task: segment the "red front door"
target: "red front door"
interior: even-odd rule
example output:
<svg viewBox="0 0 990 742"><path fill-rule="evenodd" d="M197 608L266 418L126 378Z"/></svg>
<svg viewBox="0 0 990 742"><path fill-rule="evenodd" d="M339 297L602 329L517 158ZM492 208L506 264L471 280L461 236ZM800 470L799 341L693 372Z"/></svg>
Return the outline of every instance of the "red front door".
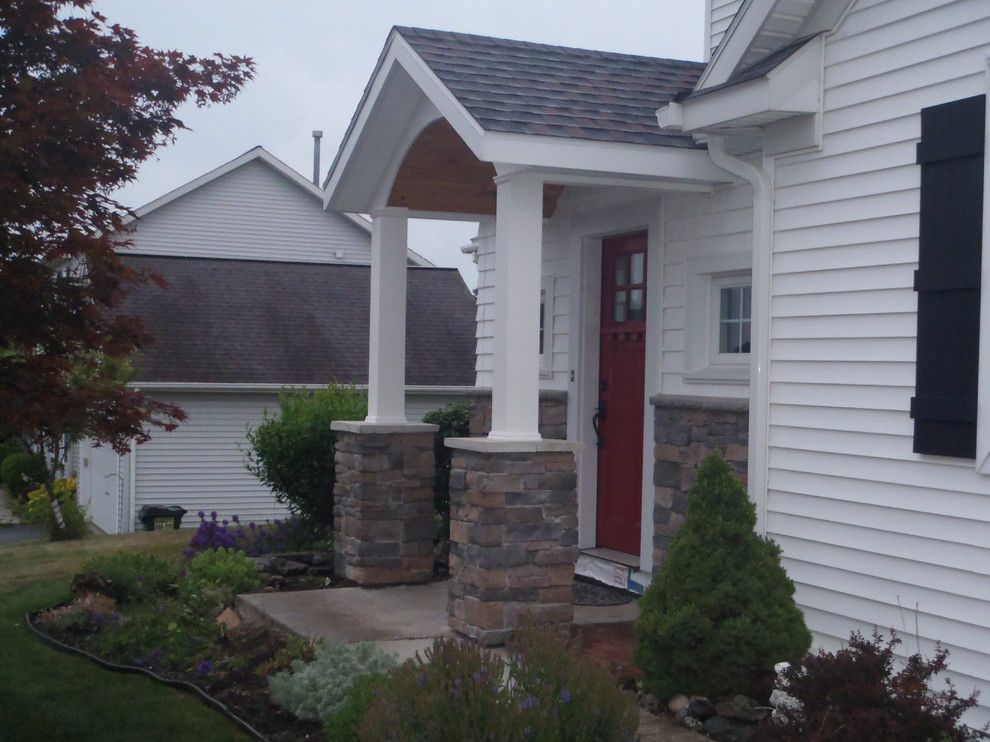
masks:
<svg viewBox="0 0 990 742"><path fill-rule="evenodd" d="M597 523L597 545L632 554L640 554L643 445L646 308L646 265L647 235L642 233L608 239L603 242L599 401L595 421L598 440Z"/></svg>

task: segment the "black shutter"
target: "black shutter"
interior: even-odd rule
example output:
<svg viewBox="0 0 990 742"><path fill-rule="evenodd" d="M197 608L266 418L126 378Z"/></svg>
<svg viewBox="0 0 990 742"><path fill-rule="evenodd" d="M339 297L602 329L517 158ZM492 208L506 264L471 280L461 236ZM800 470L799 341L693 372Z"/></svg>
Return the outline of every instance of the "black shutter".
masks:
<svg viewBox="0 0 990 742"><path fill-rule="evenodd" d="M918 294L916 390L910 406L914 422L914 452L975 459L979 344L985 120L986 98L982 95L923 109L921 115L922 136L917 148L917 161L921 166L919 261L914 287Z"/></svg>

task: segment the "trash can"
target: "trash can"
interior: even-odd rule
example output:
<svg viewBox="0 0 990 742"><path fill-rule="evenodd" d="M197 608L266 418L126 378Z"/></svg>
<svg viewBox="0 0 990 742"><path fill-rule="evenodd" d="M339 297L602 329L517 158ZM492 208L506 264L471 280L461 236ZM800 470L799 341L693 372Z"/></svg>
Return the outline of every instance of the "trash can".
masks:
<svg viewBox="0 0 990 742"><path fill-rule="evenodd" d="M146 531L167 530L180 529L182 519L188 510L176 505L168 506L144 505L138 511L138 518L142 523Z"/></svg>

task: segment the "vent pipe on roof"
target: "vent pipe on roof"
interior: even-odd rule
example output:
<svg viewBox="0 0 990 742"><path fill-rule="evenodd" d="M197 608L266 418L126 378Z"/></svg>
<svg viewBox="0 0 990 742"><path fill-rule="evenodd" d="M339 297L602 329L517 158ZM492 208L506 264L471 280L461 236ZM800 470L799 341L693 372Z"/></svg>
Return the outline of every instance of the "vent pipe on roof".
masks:
<svg viewBox="0 0 990 742"><path fill-rule="evenodd" d="M320 161L321 157L320 152L321 138L324 133L320 130L314 130L312 134L314 141L313 177L312 180L314 185L319 187L320 165Z"/></svg>

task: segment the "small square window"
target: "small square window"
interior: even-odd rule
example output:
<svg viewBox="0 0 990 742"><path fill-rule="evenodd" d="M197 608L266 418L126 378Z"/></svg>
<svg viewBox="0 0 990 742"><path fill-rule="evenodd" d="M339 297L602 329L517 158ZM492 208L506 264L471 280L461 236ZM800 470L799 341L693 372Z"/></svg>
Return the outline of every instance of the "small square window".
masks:
<svg viewBox="0 0 990 742"><path fill-rule="evenodd" d="M748 354L750 350L751 320L751 286L747 285L725 286L720 288L719 301L718 352L722 354Z"/></svg>

